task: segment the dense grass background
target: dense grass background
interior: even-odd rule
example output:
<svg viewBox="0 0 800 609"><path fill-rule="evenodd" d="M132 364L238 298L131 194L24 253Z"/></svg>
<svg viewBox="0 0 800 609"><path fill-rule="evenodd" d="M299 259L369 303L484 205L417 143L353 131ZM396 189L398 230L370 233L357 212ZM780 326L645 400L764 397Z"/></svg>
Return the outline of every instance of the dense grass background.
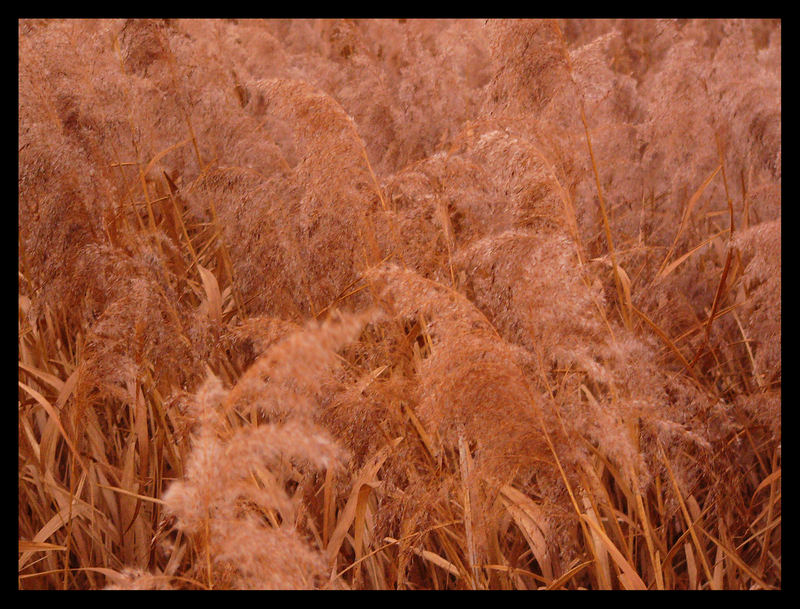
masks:
<svg viewBox="0 0 800 609"><path fill-rule="evenodd" d="M743 589L781 588L781 23L755 20L455 21L444 20L100 21L22 20L19 31L19 588L296 588L517 589L554 588Z"/></svg>

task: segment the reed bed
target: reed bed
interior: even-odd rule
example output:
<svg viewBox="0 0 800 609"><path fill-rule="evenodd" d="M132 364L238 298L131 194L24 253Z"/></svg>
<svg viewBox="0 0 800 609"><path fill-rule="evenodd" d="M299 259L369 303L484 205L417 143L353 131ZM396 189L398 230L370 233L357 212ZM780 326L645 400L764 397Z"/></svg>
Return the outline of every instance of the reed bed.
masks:
<svg viewBox="0 0 800 609"><path fill-rule="evenodd" d="M24 589L781 589L781 21L768 20L395 20L23 20L19 21L18 382L18 588Z"/></svg>

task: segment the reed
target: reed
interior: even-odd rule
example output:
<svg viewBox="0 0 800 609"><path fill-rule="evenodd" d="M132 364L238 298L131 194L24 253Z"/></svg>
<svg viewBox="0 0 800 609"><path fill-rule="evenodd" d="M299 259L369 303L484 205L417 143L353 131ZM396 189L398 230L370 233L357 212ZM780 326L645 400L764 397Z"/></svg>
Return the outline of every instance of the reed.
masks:
<svg viewBox="0 0 800 609"><path fill-rule="evenodd" d="M18 383L18 587L22 589L781 589L781 22L768 20L398 20L19 20Z"/></svg>

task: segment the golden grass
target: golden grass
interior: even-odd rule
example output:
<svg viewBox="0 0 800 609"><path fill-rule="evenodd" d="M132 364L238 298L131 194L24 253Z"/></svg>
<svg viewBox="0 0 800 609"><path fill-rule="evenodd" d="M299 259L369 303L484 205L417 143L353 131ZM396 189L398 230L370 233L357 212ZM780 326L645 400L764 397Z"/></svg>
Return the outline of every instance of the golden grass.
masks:
<svg viewBox="0 0 800 609"><path fill-rule="evenodd" d="M780 145L770 125L779 115L780 23L651 22L267 21L90 22L20 21L18 524L20 589L772 589L781 588ZM731 84L721 79L735 44L744 45L741 80ZM700 92L692 69L705 75L706 98L665 97L664 88Z"/></svg>

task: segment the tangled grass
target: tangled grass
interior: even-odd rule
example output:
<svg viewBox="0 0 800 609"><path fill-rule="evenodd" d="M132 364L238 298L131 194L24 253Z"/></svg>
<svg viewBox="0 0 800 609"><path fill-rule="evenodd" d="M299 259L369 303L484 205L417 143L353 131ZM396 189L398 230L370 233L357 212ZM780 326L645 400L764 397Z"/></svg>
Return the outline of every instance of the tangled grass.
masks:
<svg viewBox="0 0 800 609"><path fill-rule="evenodd" d="M763 20L448 21L392 20L23 20L19 22L19 506L19 589L556 589L775 589L781 582L781 23Z"/></svg>

